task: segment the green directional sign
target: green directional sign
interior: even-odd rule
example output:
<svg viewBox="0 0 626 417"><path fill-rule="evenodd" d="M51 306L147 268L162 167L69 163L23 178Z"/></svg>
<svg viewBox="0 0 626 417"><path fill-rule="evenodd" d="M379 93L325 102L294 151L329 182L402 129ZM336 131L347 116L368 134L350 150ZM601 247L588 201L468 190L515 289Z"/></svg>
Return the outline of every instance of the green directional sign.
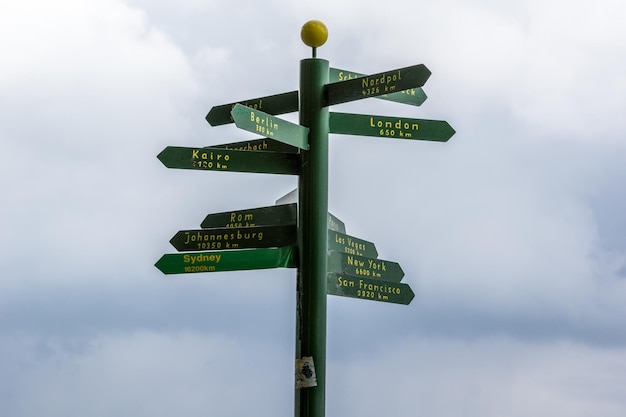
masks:
<svg viewBox="0 0 626 417"><path fill-rule="evenodd" d="M345 274L359 277L372 278L395 282L400 282L404 276L404 272L398 263L379 259L347 254L347 253L332 251L328 252L327 273L334 273Z"/></svg>
<svg viewBox="0 0 626 417"><path fill-rule="evenodd" d="M260 139L223 144L203 147L206 149L222 149L233 150L256 151L283 152L288 153L298 153L298 148L278 141L266 138L262 138Z"/></svg>
<svg viewBox="0 0 626 417"><path fill-rule="evenodd" d="M355 298L408 305L415 296L408 284L385 281L378 279L351 276L342 274L330 273L327 277L327 293L331 295L344 296Z"/></svg>
<svg viewBox="0 0 626 417"><path fill-rule="evenodd" d="M288 113L298 111L299 105L299 99L298 90L285 93L236 102L212 107L205 119L213 126L228 124L233 122L231 111L237 103L272 115Z"/></svg>
<svg viewBox="0 0 626 417"><path fill-rule="evenodd" d="M296 224L291 225L275 226L261 226L230 228L216 228L196 230L187 230L179 231L169 242L179 251L227 250L236 249L277 247L295 245L297 238Z"/></svg>
<svg viewBox="0 0 626 417"><path fill-rule="evenodd" d="M253 172L258 173L290 174L298 175L300 171L300 162L298 154L289 153L258 151L194 148L167 146L157 157L166 167L172 168L218 171Z"/></svg>
<svg viewBox="0 0 626 417"><path fill-rule="evenodd" d="M276 248L247 249L226 251L171 254L165 254L154 265L165 274L173 274L246 270L276 268L291 268L296 267L296 251L294 245Z"/></svg>
<svg viewBox="0 0 626 417"><path fill-rule="evenodd" d="M331 251L343 252L347 254L376 258L378 253L374 243L351 236L337 231L329 230L328 233L328 250Z"/></svg>
<svg viewBox="0 0 626 417"><path fill-rule="evenodd" d="M356 100L371 97L375 97L387 94L394 93L413 88L422 87L428 79L431 73L423 64L402 68L372 75L368 75L349 80L336 82L325 85L324 89L325 97L325 105L328 106Z"/></svg>
<svg viewBox="0 0 626 417"><path fill-rule="evenodd" d="M384 94L375 98L377 98L411 105L420 106L428 98L422 88L410 88L410 89L388 94ZM330 67L329 70L329 81L334 82L351 80L357 78L367 76L364 74Z"/></svg>
<svg viewBox="0 0 626 417"><path fill-rule="evenodd" d="M340 220L336 217L330 213L328 213L327 220L327 226L329 230L344 233L346 232L345 223Z"/></svg>
<svg viewBox="0 0 626 417"><path fill-rule="evenodd" d="M297 221L297 203L286 204L242 210L208 214L201 224L201 228L236 228L257 226L280 225L296 225Z"/></svg>
<svg viewBox="0 0 626 417"><path fill-rule="evenodd" d="M330 112L330 132L334 133L411 140L421 140L447 142L456 132L446 121L416 119L408 118L342 113Z"/></svg>
<svg viewBox="0 0 626 417"><path fill-rule="evenodd" d="M309 129L305 127L273 116L267 113L244 106L240 104L236 104L231 113L237 127L255 133L260 134L267 137L305 150L309 150L308 139L308 135Z"/></svg>

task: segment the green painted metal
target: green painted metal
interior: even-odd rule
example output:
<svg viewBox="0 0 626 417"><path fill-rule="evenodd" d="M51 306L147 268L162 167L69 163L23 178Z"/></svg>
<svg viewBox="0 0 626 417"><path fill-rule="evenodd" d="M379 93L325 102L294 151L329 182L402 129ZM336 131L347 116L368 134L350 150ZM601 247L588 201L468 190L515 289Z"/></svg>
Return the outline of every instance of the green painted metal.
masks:
<svg viewBox="0 0 626 417"><path fill-rule="evenodd" d="M309 140L310 150L302 152L302 172L299 178L299 217L300 223L298 241L300 261L297 285L297 310L296 359L312 357L314 362L317 386L295 390L295 417L325 417L326 359L327 261L328 197L328 108L323 106L323 86L328 83L329 63L325 60L313 58L302 60L300 66L300 124L309 128Z"/></svg>
<svg viewBox="0 0 626 417"><path fill-rule="evenodd" d="M427 99L427 96L422 88L412 88L402 91L378 96L375 98L412 105L419 106ZM366 74L359 73L351 71L334 68L330 68L329 78L330 82L335 82L351 80L357 78L366 76Z"/></svg>
<svg viewBox="0 0 626 417"><path fill-rule="evenodd" d="M407 118L343 113L336 113L334 112L330 114L330 129L331 133L390 138L394 139L417 140L435 141L446 142L455 134L455 130L445 121L429 120Z"/></svg>
<svg viewBox="0 0 626 417"><path fill-rule="evenodd" d="M284 225L296 225L297 221L297 203L288 204L233 211L209 214L205 218L201 224L201 228L235 228L259 226Z"/></svg>
<svg viewBox="0 0 626 417"><path fill-rule="evenodd" d="M343 252L347 254L376 258L378 253L374 243L335 231L329 230L328 233L328 251L334 251Z"/></svg>
<svg viewBox="0 0 626 417"><path fill-rule="evenodd" d="M371 278L396 282L400 282L404 276L404 272L398 263L390 261L365 257L339 252L332 251L328 253L328 273L346 274L358 277Z"/></svg>
<svg viewBox="0 0 626 417"><path fill-rule="evenodd" d="M370 97L375 97L414 88L422 87L432 73L422 64L365 76L350 80L342 81L328 84L324 87L325 95L325 106L338 104Z"/></svg>
<svg viewBox="0 0 626 417"><path fill-rule="evenodd" d="M295 224L283 226L260 226L233 228L217 228L194 230L183 230L178 232L169 242L179 251L231 250L236 249L277 247L295 245L297 233Z"/></svg>
<svg viewBox="0 0 626 417"><path fill-rule="evenodd" d="M376 279L358 277L342 274L330 273L328 276L327 288L328 294L333 295L377 301L407 305L411 302L415 295L408 284L398 283Z"/></svg>
<svg viewBox="0 0 626 417"><path fill-rule="evenodd" d="M286 153L259 151L251 151L216 149L194 148L167 146L157 157L166 167L171 168L201 170L247 172L282 174L298 174L300 170L300 164L299 155L291 153Z"/></svg>
<svg viewBox="0 0 626 417"><path fill-rule="evenodd" d="M165 274L177 274L207 272L217 272L275 268L293 268L297 266L296 249L293 245L276 248L246 249L238 250L210 252L200 252L177 254L165 254L154 265Z"/></svg>
<svg viewBox="0 0 626 417"><path fill-rule="evenodd" d="M237 127L251 132L263 135L267 137L305 150L309 149L308 140L308 128L298 125L263 112L259 110L249 108L240 104L236 104L231 113Z"/></svg>
<svg viewBox="0 0 626 417"><path fill-rule="evenodd" d="M298 153L298 148L278 141L267 138L253 140L236 142L232 143L208 146L204 147L206 149L226 149L233 150L256 151L282 152L289 153Z"/></svg>
<svg viewBox="0 0 626 417"><path fill-rule="evenodd" d="M345 223L340 220L336 217L330 213L328 213L327 227L329 231L330 230L339 232L344 233L346 232Z"/></svg>
<svg viewBox="0 0 626 417"><path fill-rule="evenodd" d="M228 124L233 122L231 111L236 104L241 104L250 108L263 111L268 114L275 115L298 111L298 91L292 91L285 93L252 99L216 106L213 107L206 116L206 120L213 126Z"/></svg>

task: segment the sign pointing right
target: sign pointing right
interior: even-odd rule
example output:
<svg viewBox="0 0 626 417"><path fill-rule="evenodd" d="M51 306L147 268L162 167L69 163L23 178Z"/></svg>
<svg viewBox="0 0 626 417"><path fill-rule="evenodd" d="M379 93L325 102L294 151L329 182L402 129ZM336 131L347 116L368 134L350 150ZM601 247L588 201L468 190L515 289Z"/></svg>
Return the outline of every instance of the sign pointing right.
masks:
<svg viewBox="0 0 626 417"><path fill-rule="evenodd" d="M407 305L411 302L415 295L408 284L385 281L377 279L366 278L334 273L327 274L327 293L331 295L344 296L348 297L401 304Z"/></svg>
<svg viewBox="0 0 626 417"><path fill-rule="evenodd" d="M422 87L431 75L431 71L422 64L412 66L380 73L328 84L324 86L325 101L325 105L328 106L361 99L371 97L375 97L387 94L394 93L413 88Z"/></svg>
<svg viewBox="0 0 626 417"><path fill-rule="evenodd" d="M455 134L455 130L445 121L417 119L407 118L330 112L330 132L333 133L402 139L435 141L446 142Z"/></svg>
<svg viewBox="0 0 626 417"><path fill-rule="evenodd" d="M347 234L332 230L328 230L328 237L327 246L329 251L334 251L343 252L347 254L377 258L378 253L374 243L348 235Z"/></svg>
<svg viewBox="0 0 626 417"><path fill-rule="evenodd" d="M334 273L345 274L357 277L371 278L395 282L400 282L404 276L404 272L398 263L385 260L347 254L347 253L332 251L328 252L327 273Z"/></svg>
<svg viewBox="0 0 626 417"><path fill-rule="evenodd" d="M419 106L428 98L422 88L410 88L410 89L382 95L375 97L377 98L412 105ZM365 74L334 68L329 68L329 78L331 82L345 81L365 76Z"/></svg>

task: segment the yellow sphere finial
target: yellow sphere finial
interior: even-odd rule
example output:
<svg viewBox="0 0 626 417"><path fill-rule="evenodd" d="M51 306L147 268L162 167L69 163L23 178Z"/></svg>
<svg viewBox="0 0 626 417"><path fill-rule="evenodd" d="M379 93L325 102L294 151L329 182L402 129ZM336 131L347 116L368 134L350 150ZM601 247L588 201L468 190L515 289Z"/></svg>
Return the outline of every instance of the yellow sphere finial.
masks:
<svg viewBox="0 0 626 417"><path fill-rule="evenodd" d="M326 41L328 37L328 30L324 23L318 20L311 20L304 24L301 30L301 38L304 43L305 44L310 47L315 48L322 46Z"/></svg>

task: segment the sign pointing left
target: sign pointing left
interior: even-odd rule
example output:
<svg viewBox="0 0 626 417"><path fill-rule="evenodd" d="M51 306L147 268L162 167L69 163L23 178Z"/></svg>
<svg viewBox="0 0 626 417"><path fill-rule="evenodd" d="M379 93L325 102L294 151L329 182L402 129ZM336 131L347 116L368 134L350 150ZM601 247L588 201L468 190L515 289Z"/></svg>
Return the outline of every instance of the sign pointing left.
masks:
<svg viewBox="0 0 626 417"><path fill-rule="evenodd" d="M298 154L292 153L238 150L177 147L167 146L157 157L167 168L205 170L284 174L298 174L300 170Z"/></svg>
<svg viewBox="0 0 626 417"><path fill-rule="evenodd" d="M237 127L255 133L260 134L267 137L299 148L305 150L309 150L308 139L309 128L293 123L287 121L255 109L250 108L240 104L236 104L231 113Z"/></svg>
<svg viewBox="0 0 626 417"><path fill-rule="evenodd" d="M183 230L178 232L169 242L180 252L209 250L225 250L251 248L255 248L278 247L282 246L295 245L297 236L296 225L261 226L230 228L217 228L194 230Z"/></svg>
<svg viewBox="0 0 626 417"><path fill-rule="evenodd" d="M296 266L295 247L289 246L275 248L248 249L212 252L201 252L178 254L164 254L155 265L163 274L173 274L207 272L215 272L260 269L277 268L292 268Z"/></svg>
<svg viewBox="0 0 626 417"><path fill-rule="evenodd" d="M231 111L237 103L242 104L251 108L264 111L269 114L276 115L298 111L299 105L299 98L298 91L292 91L286 93L246 100L212 107L206 117L211 126L217 126L232 123Z"/></svg>

